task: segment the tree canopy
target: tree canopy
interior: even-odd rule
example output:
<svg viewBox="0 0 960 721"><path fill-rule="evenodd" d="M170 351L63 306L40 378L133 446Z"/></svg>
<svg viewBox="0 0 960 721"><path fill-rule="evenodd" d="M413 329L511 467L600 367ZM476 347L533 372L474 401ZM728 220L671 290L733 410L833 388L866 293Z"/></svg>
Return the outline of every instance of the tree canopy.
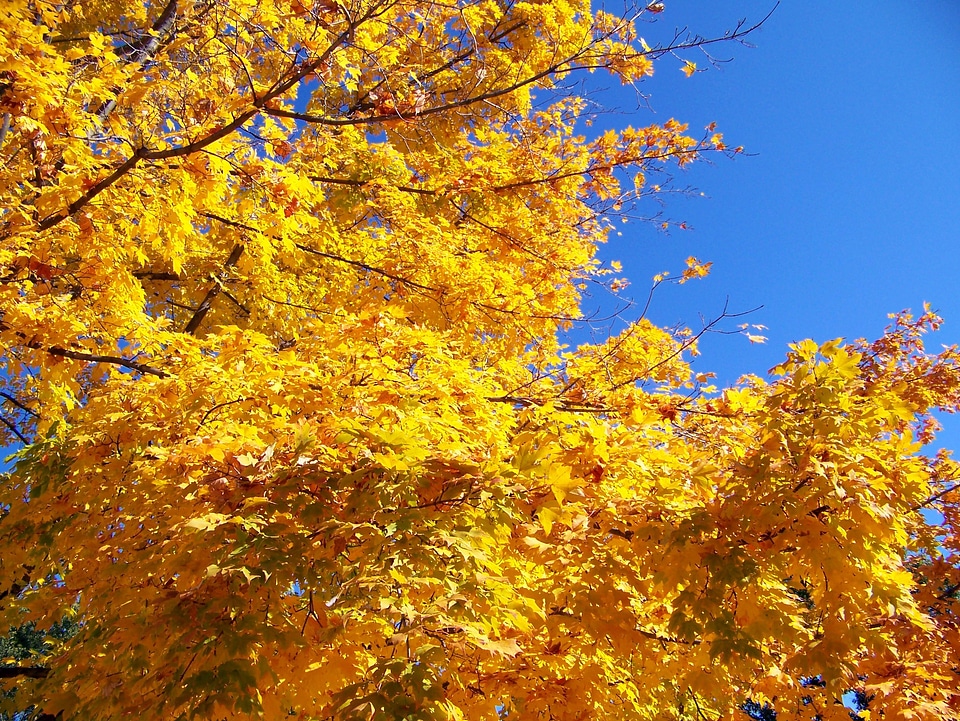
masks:
<svg viewBox="0 0 960 721"><path fill-rule="evenodd" d="M570 349L567 332L592 321L580 311L586 288L622 289L619 268L596 255L620 210L663 189L658 173L728 149L714 127L695 134L679 121L594 133L586 125L601 98L581 92L580 77L605 72L607 81L640 84L659 64L691 74L710 39L678 35L648 43L637 31L664 9L658 2L612 14L576 0L91 0L9 0L0 11L0 327L3 442L20 449L0 485L0 622L27 630L36 654L2 658L3 705L71 718L534 719L727 719L750 712L786 718L849 719L844 694L857 693L860 717L951 719L958 713L957 468L948 453L921 454L936 428L935 410L955 411L960 393L957 350L926 353L920 336L940 323L933 313L900 314L879 341L797 342L769 380L751 376L722 391L688 366L699 332L662 329L636 314L606 338ZM680 281L704 275L709 266L692 257ZM750 30L742 23L721 39L736 40Z"/></svg>

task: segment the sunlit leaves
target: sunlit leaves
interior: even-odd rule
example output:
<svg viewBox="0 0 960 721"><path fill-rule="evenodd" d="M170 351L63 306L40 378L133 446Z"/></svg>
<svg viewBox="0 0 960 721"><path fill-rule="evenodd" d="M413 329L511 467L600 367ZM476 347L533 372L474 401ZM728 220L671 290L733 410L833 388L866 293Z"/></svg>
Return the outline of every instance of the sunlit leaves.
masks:
<svg viewBox="0 0 960 721"><path fill-rule="evenodd" d="M0 194L0 338L4 342L3 429L21 449L0 488L0 610L9 625L80 618L76 636L45 651L46 676L17 677L18 699L64 717L500 718L710 718L735 714L747 699L774 703L779 714L824 717L849 688L889 715L947 716L956 704L945 670L956 666L956 466L946 453L931 461L917 454L935 430L934 409L953 410L959 400L955 351L926 355L919 337L937 318L904 316L877 342L797 342L770 383L752 377L718 394L688 366L698 335L661 329L637 316L572 351L559 334L580 322L581 294L592 287L627 288L595 256L616 215L642 195L661 193L663 171L727 147L712 124L700 140L680 121L586 134L595 99L569 93L575 74L604 69L622 82L640 82L669 49L638 39L632 19L571 2L459 3L220 0L190 4L110 1L69 4L21 0L0 11ZM677 283L706 276L711 265L691 256ZM943 514L943 532L931 530L919 512L929 506ZM666 12L663 2L636 9L634 20Z"/></svg>

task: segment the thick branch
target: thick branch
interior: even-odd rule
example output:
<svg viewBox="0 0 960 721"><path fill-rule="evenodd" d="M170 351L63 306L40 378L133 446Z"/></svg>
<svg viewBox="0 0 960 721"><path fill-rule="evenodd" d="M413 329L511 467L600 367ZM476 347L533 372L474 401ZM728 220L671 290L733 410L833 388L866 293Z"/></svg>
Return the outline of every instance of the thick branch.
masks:
<svg viewBox="0 0 960 721"><path fill-rule="evenodd" d="M11 123L12 114L8 112L3 114L2 121L0 124L0 147L1 149L9 130Z"/></svg>
<svg viewBox="0 0 960 721"><path fill-rule="evenodd" d="M0 667L0 679L21 677L30 678L46 678L50 673L50 669L45 667Z"/></svg>
<svg viewBox="0 0 960 721"><path fill-rule="evenodd" d="M136 278L143 280L170 281L183 281L185 278L179 274L168 272L140 271L136 271L131 274Z"/></svg>
<svg viewBox="0 0 960 721"><path fill-rule="evenodd" d="M97 196L116 182L139 163L142 157L143 149L136 151L132 156L122 163L111 173L107 177L96 183L76 200L68 205L66 209L47 217L39 223L39 230L43 231L53 227L80 210Z"/></svg>
<svg viewBox="0 0 960 721"><path fill-rule="evenodd" d="M122 49L120 54L128 56L132 60L138 60L142 66L146 65L153 57L159 48L161 43L172 28L176 20L177 0L170 0L151 27L151 33L145 34L146 42L139 41ZM98 123L102 126L116 107L118 99L115 97L104 103L95 113ZM120 89L115 90L118 94Z"/></svg>
<svg viewBox="0 0 960 721"><path fill-rule="evenodd" d="M221 291L220 283L215 281L207 292L196 311L184 329L184 333L194 334L202 322L212 306L213 301ZM225 270L235 265L239 259L244 249L244 244L237 244L223 265Z"/></svg>
<svg viewBox="0 0 960 721"><path fill-rule="evenodd" d="M104 363L118 365L142 373L156 376L160 378L167 378L168 374L154 367L139 363L123 357L93 354L70 350L55 346L46 349L50 355L94 363Z"/></svg>

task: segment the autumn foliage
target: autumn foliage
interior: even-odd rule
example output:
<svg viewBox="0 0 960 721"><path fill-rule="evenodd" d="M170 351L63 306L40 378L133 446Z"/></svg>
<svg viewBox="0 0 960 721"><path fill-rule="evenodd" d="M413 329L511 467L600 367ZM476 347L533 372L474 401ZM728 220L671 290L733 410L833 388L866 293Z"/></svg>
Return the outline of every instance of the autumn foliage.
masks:
<svg viewBox="0 0 960 721"><path fill-rule="evenodd" d="M856 692L860 717L954 719L959 711L957 468L948 454L921 455L936 426L932 411L956 409L960 387L957 353L926 354L920 336L940 321L930 313L899 316L878 342L798 342L771 375L716 392L687 365L697 334L670 333L635 315L608 338L572 349L564 339L590 321L580 313L583 289L624 286L596 255L617 211L662 187L650 177L706 153L731 153L713 127L701 136L677 121L602 133L585 126L597 100L577 90L582 79L638 84L657 67L692 76L703 38L641 40L664 3L612 15L574 0L195 0L8 0L0 9L0 311L2 431L17 457L0 484L0 619L6 627L61 628L34 657L0 659L3 707L71 718L462 719L728 719L765 708L783 718L850 719L842 698ZM682 281L705 275L708 266L692 258Z"/></svg>

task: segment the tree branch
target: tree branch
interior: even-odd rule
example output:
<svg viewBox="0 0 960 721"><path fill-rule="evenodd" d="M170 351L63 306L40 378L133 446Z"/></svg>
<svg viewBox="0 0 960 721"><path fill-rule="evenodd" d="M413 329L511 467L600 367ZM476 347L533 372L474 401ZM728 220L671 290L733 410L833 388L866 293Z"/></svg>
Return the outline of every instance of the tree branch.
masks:
<svg viewBox="0 0 960 721"><path fill-rule="evenodd" d="M921 509L938 500L951 492L960 488L960 484L955 484L944 489L932 495L920 503L914 506L911 510L916 511L921 510Z"/></svg>
<svg viewBox="0 0 960 721"><path fill-rule="evenodd" d="M320 176L308 176L309 180L316 182L347 186L361 188L374 181L372 179L365 180L353 179L345 179ZM438 194L438 190L410 187L412 186L396 186L397 190L410 193L433 196Z"/></svg>
<svg viewBox="0 0 960 721"><path fill-rule="evenodd" d="M181 281L186 279L179 274L168 272L140 271L136 271L131 274L136 278L143 280L172 281Z"/></svg>
<svg viewBox="0 0 960 721"><path fill-rule="evenodd" d="M307 253L349 265L365 271L375 273L399 283L425 291L435 293L439 293L437 289L421 284L391 273L383 269L365 263L315 249L299 243L295 243L295 247ZM260 234L278 241L279 238L256 228L240 222L231 220L210 212L202 212L202 216L228 225Z"/></svg>
<svg viewBox="0 0 960 721"><path fill-rule="evenodd" d="M121 48L120 57L127 56L127 60L138 61L142 67L150 61L171 29L176 20L177 0L170 0L151 27L151 33L143 33L147 39L145 43L142 38ZM94 114L100 126L104 125L117 104L117 96L122 89L116 88L114 97L102 104Z"/></svg>
<svg viewBox="0 0 960 721"><path fill-rule="evenodd" d="M303 64L300 69L285 81L278 83L267 93L254 101L253 108L242 113L229 123L206 136L186 145L160 150L151 151L143 147L137 149L132 156L123 162L104 179L96 183L65 209L46 218L39 223L38 229L42 231L52 228L81 209L134 168L142 160L157 160L188 155L203 149L234 132L261 111L265 104L278 97L321 66L332 53L352 36L359 21L355 21L314 60Z"/></svg>
<svg viewBox="0 0 960 721"><path fill-rule="evenodd" d="M0 396L8 401L21 410L34 417L39 418L39 414L28 407L9 394L0 391Z"/></svg>
<svg viewBox="0 0 960 721"><path fill-rule="evenodd" d="M4 679L21 677L32 678L46 678L50 673L50 669L45 667L36 667L0 667L0 679Z"/></svg>
<svg viewBox="0 0 960 721"><path fill-rule="evenodd" d="M184 333L194 334L202 322L212 306L212 302L221 291L220 283L215 280L213 284L208 290L196 311L184 329ZM235 265L239 259L244 249L244 244L237 244L223 265L225 270Z"/></svg>
<svg viewBox="0 0 960 721"><path fill-rule="evenodd" d="M9 420L2 416L0 416L0 421L4 425L16 436L19 441L25 445L29 443L27 439L19 430L13 422Z"/></svg>
<svg viewBox="0 0 960 721"><path fill-rule="evenodd" d="M118 365L142 373L156 376L160 378L166 378L169 374L154 367L136 362L120 356L101 355L69 350L56 346L45 349L49 354L70 359L95 363L104 363Z"/></svg>
<svg viewBox="0 0 960 721"><path fill-rule="evenodd" d="M537 82L546 77L576 70L591 70L609 66L603 63L578 62L590 57L590 51L605 37L596 37L579 51L539 72L517 81L511 85L466 98L445 103L416 112L412 117L423 117L495 99ZM337 118L265 106L264 113L315 124L337 127L404 119L399 112L361 117ZM707 39L700 37L681 42L674 42L667 46L637 53L633 57L650 56L657 57L676 51L701 47L720 42L739 40L762 26L778 6L779 1L765 18L747 28L742 20L734 31L718 38Z"/></svg>
<svg viewBox="0 0 960 721"><path fill-rule="evenodd" d="M0 147L1 149L4 142L10 127L12 118L11 113L8 112L3 114L2 123L0 123Z"/></svg>

